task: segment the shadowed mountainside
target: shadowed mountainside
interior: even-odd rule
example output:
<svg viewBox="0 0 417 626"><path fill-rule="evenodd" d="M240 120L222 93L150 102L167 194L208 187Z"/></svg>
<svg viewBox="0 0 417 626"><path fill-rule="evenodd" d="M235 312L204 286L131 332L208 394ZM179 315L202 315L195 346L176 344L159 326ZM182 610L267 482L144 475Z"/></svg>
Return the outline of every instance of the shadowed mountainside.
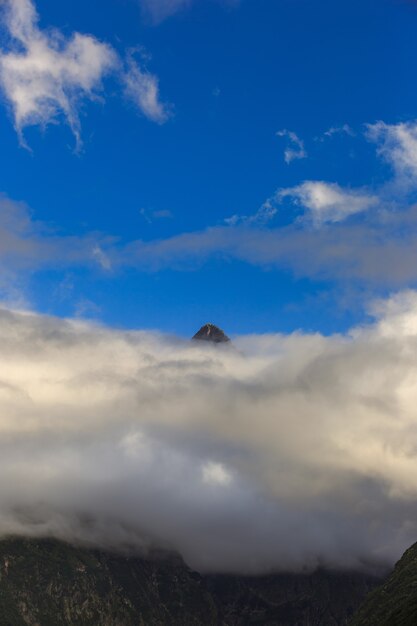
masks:
<svg viewBox="0 0 417 626"><path fill-rule="evenodd" d="M417 622L417 542L405 552L392 573L384 583L369 594L364 603L351 622L349 626L415 626Z"/></svg>
<svg viewBox="0 0 417 626"><path fill-rule="evenodd" d="M73 546L54 540L7 539L0 542L0 622L2 626L59 626L63 625L96 626L237 626L261 624L272 626L340 626L346 624L365 596L379 581L373 577L360 574L317 571L310 575L273 575L261 577L202 575L189 569L177 556L149 559L122 556Z"/></svg>

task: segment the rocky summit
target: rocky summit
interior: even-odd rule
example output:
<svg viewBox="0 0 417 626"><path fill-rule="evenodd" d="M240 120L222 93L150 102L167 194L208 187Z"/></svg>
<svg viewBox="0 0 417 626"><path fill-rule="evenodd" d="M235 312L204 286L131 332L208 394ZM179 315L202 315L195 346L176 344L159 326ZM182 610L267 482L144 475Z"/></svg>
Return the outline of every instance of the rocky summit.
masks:
<svg viewBox="0 0 417 626"><path fill-rule="evenodd" d="M211 342L216 344L221 343L231 342L229 338L220 328L213 324L209 323L201 327L199 331L194 335L193 340L198 340Z"/></svg>

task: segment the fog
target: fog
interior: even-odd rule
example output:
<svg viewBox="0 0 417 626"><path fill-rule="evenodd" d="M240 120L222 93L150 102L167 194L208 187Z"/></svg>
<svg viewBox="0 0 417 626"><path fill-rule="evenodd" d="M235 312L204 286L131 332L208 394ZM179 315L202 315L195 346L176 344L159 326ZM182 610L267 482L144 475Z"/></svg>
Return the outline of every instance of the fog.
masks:
<svg viewBox="0 0 417 626"><path fill-rule="evenodd" d="M0 535L51 536L87 545L143 554L156 548L177 551L191 567L204 571L256 573L274 571L309 571L318 566L345 569L375 568L392 564L417 536L417 293L409 290L373 305L371 322L344 335L294 334L235 337L231 345L217 346L149 332L116 330L77 320L64 320L26 312L0 309Z"/></svg>

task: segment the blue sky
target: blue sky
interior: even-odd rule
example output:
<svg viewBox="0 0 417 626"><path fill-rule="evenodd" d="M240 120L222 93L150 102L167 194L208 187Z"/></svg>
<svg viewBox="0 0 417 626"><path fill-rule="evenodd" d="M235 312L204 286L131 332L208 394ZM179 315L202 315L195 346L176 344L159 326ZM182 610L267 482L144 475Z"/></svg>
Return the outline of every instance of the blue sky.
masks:
<svg viewBox="0 0 417 626"><path fill-rule="evenodd" d="M8 303L58 315L89 317L120 327L155 328L188 336L208 320L218 324L231 334L304 329L328 333L344 330L365 317L368 300L417 285L417 218L413 209L417 187L417 90L413 74L417 52L417 4L398 0L243 0L239 2L162 0L59 0L5 0L2 14L0 76L2 90L0 170L1 174L0 253L2 299Z"/></svg>

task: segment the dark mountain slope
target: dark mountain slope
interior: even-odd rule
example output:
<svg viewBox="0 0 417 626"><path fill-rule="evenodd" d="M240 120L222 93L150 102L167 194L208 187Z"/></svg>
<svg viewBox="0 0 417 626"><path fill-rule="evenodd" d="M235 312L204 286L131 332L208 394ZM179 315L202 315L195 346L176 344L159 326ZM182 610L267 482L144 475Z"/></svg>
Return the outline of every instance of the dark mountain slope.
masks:
<svg viewBox="0 0 417 626"><path fill-rule="evenodd" d="M378 580L361 574L341 574L318 572L311 575L279 575L256 578L233 576L203 576L188 569L179 558L173 557L154 559L128 558L103 552L74 547L54 540L35 540L11 539L0 541L0 626L59 626L63 625L96 626L187 626L191 625L236 626L250 625L289 626L340 626L346 624L356 608Z"/></svg>
<svg viewBox="0 0 417 626"><path fill-rule="evenodd" d="M380 586L369 595L351 623L351 626L417 626L417 543L406 551L385 583Z"/></svg>

